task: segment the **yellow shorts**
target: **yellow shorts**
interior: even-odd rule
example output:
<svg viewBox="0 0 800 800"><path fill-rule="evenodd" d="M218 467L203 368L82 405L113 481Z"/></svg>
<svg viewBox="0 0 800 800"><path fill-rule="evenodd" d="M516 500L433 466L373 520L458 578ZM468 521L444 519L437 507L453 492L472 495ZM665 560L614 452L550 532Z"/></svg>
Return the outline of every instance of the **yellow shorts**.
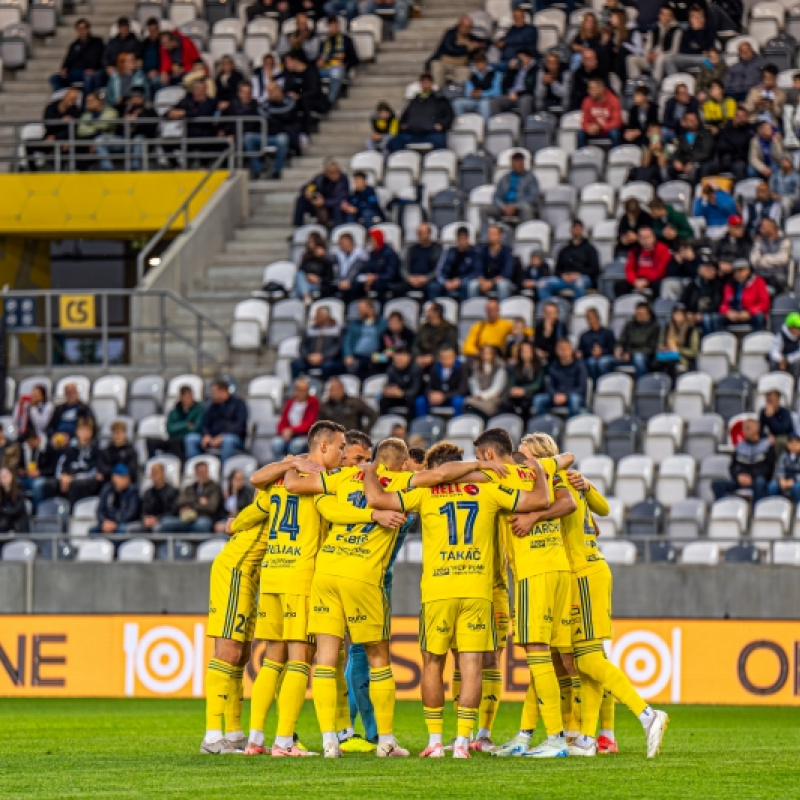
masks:
<svg viewBox="0 0 800 800"><path fill-rule="evenodd" d="M517 644L547 643L552 647L569 649L571 645L571 573L564 571L544 573L521 580L516 584L515 607L515 640Z"/></svg>
<svg viewBox="0 0 800 800"><path fill-rule="evenodd" d="M510 603L508 591L506 587L495 587L493 591L493 599L492 603L493 609L495 627L497 638L497 648L505 648L508 643L510 631Z"/></svg>
<svg viewBox="0 0 800 800"><path fill-rule="evenodd" d="M493 606L490 600L467 598L459 599L437 600L422 604L420 611L419 636L421 650L437 655L443 655L453 648L465 653L495 651L498 647Z"/></svg>
<svg viewBox="0 0 800 800"><path fill-rule="evenodd" d="M209 610L206 636L244 642L253 640L256 616L256 598L258 590L257 569L253 574L242 571L226 562L224 551L214 560L211 568Z"/></svg>
<svg viewBox="0 0 800 800"><path fill-rule="evenodd" d="M345 577L315 573L311 589L311 608L309 616L309 632L316 635L326 634L343 638L347 629L350 634L351 643L364 644L390 640L391 635L391 611L385 591L382 587Z"/></svg>
<svg viewBox="0 0 800 800"><path fill-rule="evenodd" d="M604 564L587 573L572 575L572 638L574 642L598 639L603 640L612 638L612 607L613 577L609 567Z"/></svg>
<svg viewBox="0 0 800 800"><path fill-rule="evenodd" d="M258 609L258 617L255 630L255 638L260 640L277 641L291 641L304 642L309 640L308 631L308 619L309 597L305 595L294 595L283 593L270 594L262 593L259 598Z"/></svg>

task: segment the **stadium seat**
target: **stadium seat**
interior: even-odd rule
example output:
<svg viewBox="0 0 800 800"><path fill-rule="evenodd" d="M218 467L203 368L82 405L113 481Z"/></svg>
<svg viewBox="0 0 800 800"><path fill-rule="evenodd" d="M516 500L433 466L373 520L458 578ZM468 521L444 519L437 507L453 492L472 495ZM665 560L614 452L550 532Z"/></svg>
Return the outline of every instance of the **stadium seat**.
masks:
<svg viewBox="0 0 800 800"><path fill-rule="evenodd" d="M772 551L772 562L775 565L792 566L800 567L800 543L796 542L779 542L774 543Z"/></svg>
<svg viewBox="0 0 800 800"><path fill-rule="evenodd" d="M733 540L739 539L746 531L749 515L749 503L745 499L735 496L731 496L715 501L711 508L710 519L708 527L708 537L712 539Z"/></svg>
<svg viewBox="0 0 800 800"><path fill-rule="evenodd" d="M596 224L612 216L615 202L615 190L610 184L599 182L585 186L581 191L581 196L577 214L587 228L593 229Z"/></svg>
<svg viewBox="0 0 800 800"><path fill-rule="evenodd" d="M793 506L790 500L784 497L768 497L761 500L754 505L752 522L750 528L750 534L753 539L781 539L788 535L791 526Z"/></svg>
<svg viewBox="0 0 800 800"><path fill-rule="evenodd" d="M602 219L590 227L592 234L592 241L598 252L601 265L605 265L613 260L616 243L618 222L614 219L610 220L606 219Z"/></svg>
<svg viewBox="0 0 800 800"><path fill-rule="evenodd" d="M724 556L724 562L729 563L746 564L744 563L756 564L760 563L762 559L761 552L752 542L740 542L740 543L726 550Z"/></svg>
<svg viewBox="0 0 800 800"><path fill-rule="evenodd" d="M677 503L684 501L693 492L696 476L696 462L690 455L674 455L666 458L661 462L655 490L655 497L665 507L670 508Z"/></svg>
<svg viewBox="0 0 800 800"><path fill-rule="evenodd" d="M2 561L25 562L32 562L36 560L38 551L35 543L27 539L16 539L5 544L2 549Z"/></svg>
<svg viewBox="0 0 800 800"><path fill-rule="evenodd" d="M581 190L586 186L595 183L601 179L603 173L605 157L604 151L600 148L595 146L588 146L576 150L570 154L570 165L567 180L569 185L576 190Z"/></svg>
<svg viewBox="0 0 800 800"><path fill-rule="evenodd" d="M409 438L415 435L421 436L426 442L426 447L430 447L435 442L442 436L444 429L444 425L440 419L431 415L418 417L413 420L408 430L408 434Z"/></svg>
<svg viewBox="0 0 800 800"><path fill-rule="evenodd" d="M526 327L532 328L534 325L534 303L530 298L521 296L508 297L500 303L500 316L505 319L510 319L521 318L525 321Z"/></svg>
<svg viewBox="0 0 800 800"><path fill-rule="evenodd" d="M628 511L626 517L626 535L633 538L651 537L663 534L664 524L664 509L660 503L652 498L648 498L633 505Z"/></svg>
<svg viewBox="0 0 800 800"><path fill-rule="evenodd" d="M709 413L689 421L684 442L684 452L691 456L698 463L708 456L714 454L721 443L726 429L724 421L720 415L713 413Z"/></svg>
<svg viewBox="0 0 800 800"><path fill-rule="evenodd" d="M634 384L632 377L623 373L613 372L600 377L595 384L593 407L594 412L606 423L625 415L630 409L632 400Z"/></svg>
<svg viewBox="0 0 800 800"><path fill-rule="evenodd" d="M563 449L567 452L571 452L575 455L576 461L580 463L582 459L593 455L601 448L603 433L603 422L601 418L595 415L581 414L567 420L564 434Z"/></svg>
<svg viewBox="0 0 800 800"><path fill-rule="evenodd" d="M606 179L610 185L616 189L623 187L627 181L629 172L633 168L642 166L642 149L634 145L621 145L610 150L608 154L608 164L605 175Z"/></svg>
<svg viewBox="0 0 800 800"><path fill-rule="evenodd" d="M150 563L154 560L155 552L155 545L149 540L142 538L137 538L126 541L120 544L117 554L117 559L120 562L135 563Z"/></svg>
<svg viewBox="0 0 800 800"><path fill-rule="evenodd" d="M557 444L561 445L565 424L563 419L554 415L548 414L532 417L529 420L526 429L526 433L542 432L546 433L552 437ZM569 451L571 449L563 446L563 450Z"/></svg>
<svg viewBox="0 0 800 800"><path fill-rule="evenodd" d="M779 372L775 371L763 375L758 379L755 409L757 411L763 407L767 392L775 390L780 392L782 405L788 407L792 406L794 398L794 380L791 374L784 372Z"/></svg>
<svg viewBox="0 0 800 800"><path fill-rule="evenodd" d="M394 298L385 304L382 313L383 319L388 319L389 315L394 312L399 312L402 316L407 327L416 333L418 328L420 316L420 309L417 301L408 297Z"/></svg>
<svg viewBox="0 0 800 800"><path fill-rule="evenodd" d="M568 158L567 153L562 147L547 147L537 151L534 155L534 166L533 171L539 183L540 192L544 192L560 184L567 177Z"/></svg>
<svg viewBox="0 0 800 800"><path fill-rule="evenodd" d="M541 219L554 229L561 223L567 222L571 224L575 211L577 200L576 188L572 185L564 185L560 184L549 189L545 192L540 211Z"/></svg>
<svg viewBox="0 0 800 800"><path fill-rule="evenodd" d="M595 516L595 525L599 533L603 540L617 537L621 535L623 531L624 519L624 506L621 500L616 497L611 496L606 498L608 502L610 510L608 516L599 518Z"/></svg>
<svg viewBox="0 0 800 800"><path fill-rule="evenodd" d="M250 381L247 391L247 396L249 399L258 398L267 398L271 400L273 407L276 412L282 408L284 389L284 384L278 377L268 375L257 377Z"/></svg>
<svg viewBox="0 0 800 800"><path fill-rule="evenodd" d="M155 463L160 463L164 469L165 479L167 483L179 489L181 485L181 475L182 467L181 460L178 456L170 454L163 453L147 460L144 467L144 480L142 488L144 492L151 485L149 477L151 466Z"/></svg>
<svg viewBox="0 0 800 800"><path fill-rule="evenodd" d="M605 452L617 462L623 457L634 454L639 451L640 433L640 424L634 417L628 415L612 421L605 426Z"/></svg>
<svg viewBox="0 0 800 800"><path fill-rule="evenodd" d="M647 560L650 563L676 563L678 557L678 553L671 543L667 541L649 541L646 546Z"/></svg>
<svg viewBox="0 0 800 800"><path fill-rule="evenodd" d="M617 464L617 472L615 488L615 494L622 500L625 507L629 509L637 503L647 499L652 488L654 471L654 467L652 459L646 456L638 455L629 455L620 459Z"/></svg>
<svg viewBox="0 0 800 800"><path fill-rule="evenodd" d="M718 544L711 542L693 542L684 546L681 555L681 563L686 564L710 566L715 566L719 564L720 556L720 548Z"/></svg>
<svg viewBox="0 0 800 800"><path fill-rule="evenodd" d="M712 379L716 383L726 377L736 363L738 341L734 335L728 332L709 334L703 338L697 360L697 371L703 373L707 373Z"/></svg>
<svg viewBox="0 0 800 800"><path fill-rule="evenodd" d="M506 430L515 446L518 446L524 432L524 427L523 422L517 415L505 413L497 415L489 419L486 424L486 429L499 428Z"/></svg>
<svg viewBox="0 0 800 800"><path fill-rule="evenodd" d="M195 469L198 463L206 463L208 466L209 479L218 483L220 482L221 466L219 458L213 455L206 454L202 454L189 459L185 462L182 483L184 487L195 480Z"/></svg>
<svg viewBox="0 0 800 800"><path fill-rule="evenodd" d="M636 563L637 557L637 548L632 542L616 540L605 541L599 538L598 545L607 562L612 565L632 565Z"/></svg>
<svg viewBox="0 0 800 800"><path fill-rule="evenodd" d="M80 543L77 554L76 560L79 562L92 562L109 563L113 561L115 549L113 544L107 541L96 539L89 539Z"/></svg>
<svg viewBox="0 0 800 800"><path fill-rule="evenodd" d="M69 375L58 380L55 386L53 397L53 401L57 403L63 401L64 397L64 387L69 384L75 384L80 400L85 403L88 403L90 399L90 381L85 375Z"/></svg>
<svg viewBox="0 0 800 800"><path fill-rule="evenodd" d="M130 384L129 395L127 406L128 414L138 422L142 421L145 417L157 414L161 409L164 397L165 382L163 377L159 375L145 375L134 379Z"/></svg>
<svg viewBox="0 0 800 800"><path fill-rule="evenodd" d="M714 411L726 420L745 412L750 407L751 383L744 375L732 374L718 383L714 395Z"/></svg>
<svg viewBox="0 0 800 800"><path fill-rule="evenodd" d="M714 496L711 487L711 483L716 480L726 480L730 478L730 468L731 456L724 454L717 454L706 457L701 463L698 487L698 496L704 500L709 505L714 502Z"/></svg>
<svg viewBox="0 0 800 800"><path fill-rule="evenodd" d="M191 388L196 402L201 402L204 397L204 388L202 378L193 374L183 374L171 379L168 383L166 393L165 409L171 409L177 401L179 397L181 387L185 385Z"/></svg>
<svg viewBox="0 0 800 800"><path fill-rule="evenodd" d="M770 368L766 358L774 343L775 335L767 331L750 333L742 339L738 368L740 373L752 382L756 382L764 375L768 373Z"/></svg>
<svg viewBox="0 0 800 800"><path fill-rule="evenodd" d="M374 424L371 431L372 438L377 441L387 438L391 435L392 428L396 425L401 425L406 426L406 418L397 414L387 414L379 416Z"/></svg>
<svg viewBox="0 0 800 800"><path fill-rule="evenodd" d="M599 492L605 496L612 493L614 486L615 465L613 460L609 457L604 455L596 455L583 458L578 466L580 473L586 478L592 482Z"/></svg>
<svg viewBox="0 0 800 800"><path fill-rule="evenodd" d="M582 297L576 300L573 307L570 325L570 333L575 336L579 336L588 326L586 320L586 315L589 309L594 309L598 313L602 326L607 326L610 318L610 303L608 299L601 295L594 294Z"/></svg>
<svg viewBox="0 0 800 800"><path fill-rule="evenodd" d="M687 421L693 419L700 418L711 406L713 394L713 383L711 375L698 371L683 374L679 376L676 382L673 404L673 411Z"/></svg>
<svg viewBox="0 0 800 800"><path fill-rule="evenodd" d="M705 529L706 519L706 504L701 498L691 497L674 503L669 508L669 515L666 530L667 535L673 539L694 539L699 538Z"/></svg>
<svg viewBox="0 0 800 800"><path fill-rule="evenodd" d="M690 183L675 180L663 183L656 189L656 195L660 198L667 204L671 205L677 210L686 213L690 213L692 204L692 189Z"/></svg>
<svg viewBox="0 0 800 800"><path fill-rule="evenodd" d="M679 451L683 440L683 419L681 415L675 413L671 414L662 414L652 417L648 422L644 440L644 453L650 457L657 464Z"/></svg>
<svg viewBox="0 0 800 800"><path fill-rule="evenodd" d="M196 561L203 563L208 563L212 562L224 547L225 541L219 539L213 539L200 543L197 548L196 555Z"/></svg>
<svg viewBox="0 0 800 800"><path fill-rule="evenodd" d="M477 113L468 113L457 116L447 134L448 148L456 152L459 158L463 159L478 150L484 141L485 122L483 117Z"/></svg>
<svg viewBox="0 0 800 800"><path fill-rule="evenodd" d="M258 462L253 456L245 453L240 453L226 460L222 468L222 476L223 482L227 481L230 476L234 471L239 470L243 473L246 481L249 481L250 477L258 468Z"/></svg>
<svg viewBox="0 0 800 800"><path fill-rule="evenodd" d="M635 310L638 305L643 302L647 302L647 300L643 295L636 293L631 293L620 297L615 300L613 304L612 319L612 326L615 336L619 336L626 322L634 316Z"/></svg>
<svg viewBox="0 0 800 800"><path fill-rule="evenodd" d="M520 136L521 122L519 116L513 113L500 113L491 117L486 126L483 144L484 150L496 159L502 152L514 147L518 143Z"/></svg>

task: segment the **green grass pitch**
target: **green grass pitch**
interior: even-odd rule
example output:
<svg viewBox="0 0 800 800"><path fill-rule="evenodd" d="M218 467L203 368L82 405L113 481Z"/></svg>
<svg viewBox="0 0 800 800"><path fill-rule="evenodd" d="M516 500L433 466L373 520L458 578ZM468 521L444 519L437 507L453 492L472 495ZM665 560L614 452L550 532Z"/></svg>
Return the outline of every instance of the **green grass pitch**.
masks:
<svg viewBox="0 0 800 800"><path fill-rule="evenodd" d="M0 798L13 798L249 798L373 798L475 798L499 800L505 797L550 798L638 798L696 800L800 797L800 710L791 708L673 707L662 756L647 762L639 723L622 707L617 710L618 738L622 752L619 756L545 761L494 758L478 754L469 762L420 761L416 756L427 740L419 702L398 702L397 731L399 740L413 752L409 759L378 761L372 756L349 756L337 761L201 756L198 752L203 726L203 702L195 700L4 700L0 700ZM519 720L519 703L502 703L495 730L498 739L513 735ZM307 702L298 729L306 746L319 748L319 736L312 704ZM446 736L453 735L454 721L451 707L446 710Z"/></svg>

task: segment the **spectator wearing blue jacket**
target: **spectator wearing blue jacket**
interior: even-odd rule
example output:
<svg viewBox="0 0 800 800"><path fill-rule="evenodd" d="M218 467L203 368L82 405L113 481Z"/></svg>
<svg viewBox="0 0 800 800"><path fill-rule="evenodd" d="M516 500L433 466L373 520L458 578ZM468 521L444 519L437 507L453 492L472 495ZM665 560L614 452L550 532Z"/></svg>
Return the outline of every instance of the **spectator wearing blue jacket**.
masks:
<svg viewBox="0 0 800 800"><path fill-rule="evenodd" d="M697 99L689 93L688 87L683 82L675 85L674 96L667 101L662 121L662 138L665 145L676 138L681 128L680 124L686 112L693 112L699 115L700 111Z"/></svg>
<svg viewBox="0 0 800 800"><path fill-rule="evenodd" d="M110 482L104 485L100 493L98 508L98 524L92 527L89 532L108 534L123 533L144 530L140 521L141 511L141 505L139 493L130 481L132 477L128 466L122 463L117 463L112 470Z"/></svg>
<svg viewBox="0 0 800 800"><path fill-rule="evenodd" d="M386 329L386 323L384 319L377 317L372 301L364 297L358 303L358 319L352 320L348 325L345 332L342 349L344 363L348 373L357 375L362 380L370 375L373 370L373 356L382 350L382 337Z"/></svg>
<svg viewBox="0 0 800 800"><path fill-rule="evenodd" d="M490 220L500 219L510 224L516 224L532 219L538 206L539 194L539 184L535 175L525 167L525 154L521 151L515 151L511 158L511 171L507 173L497 182L491 206L481 210L482 227L486 227Z"/></svg>
<svg viewBox="0 0 800 800"><path fill-rule="evenodd" d="M587 371L584 362L576 359L572 345L568 339L561 339L556 346L556 359L548 367L548 391L535 396L533 400L533 415L543 415L553 408L566 407L570 417L583 412L587 387Z"/></svg>
<svg viewBox="0 0 800 800"><path fill-rule="evenodd" d="M211 386L211 403L204 415L201 431L187 434L184 440L186 456L189 459L209 450L220 450L220 458L223 463L229 458L235 455L236 451L243 449L247 431L248 412L245 403L239 398L232 395L226 381L217 379Z"/></svg>
<svg viewBox="0 0 800 800"><path fill-rule="evenodd" d="M345 214L345 222L350 223L358 223L368 228L385 221L385 215L381 207L375 189L367 184L366 174L361 171L357 171L352 174L353 189L349 197L342 205L342 210Z"/></svg>
<svg viewBox="0 0 800 800"><path fill-rule="evenodd" d="M430 291L431 298L446 296L460 301L468 298L467 290L471 280L478 277L481 267L481 256L479 248L470 244L470 233L467 227L463 226L458 228L456 236L456 245L443 253L438 266L435 282Z"/></svg>
<svg viewBox="0 0 800 800"><path fill-rule="evenodd" d="M511 248L504 244L502 229L496 225L490 225L487 232L487 243L480 249L480 273L468 283L468 297L486 296L493 293L501 301L510 296L514 291L513 278L513 254Z"/></svg>
<svg viewBox="0 0 800 800"><path fill-rule="evenodd" d="M492 113L492 99L502 96L502 73L488 64L487 57L483 52L478 52L473 59L473 68L464 86L464 97L457 98L452 101L453 111L456 116L470 112L479 112L488 123Z"/></svg>
<svg viewBox="0 0 800 800"><path fill-rule="evenodd" d="M369 257L367 262L364 266L359 280L363 280L363 285L366 292L376 294L381 303L386 302L395 293L402 290L402 283L400 275L400 260L398 255L392 247L386 242L382 231L375 229L369 231Z"/></svg>
<svg viewBox="0 0 800 800"><path fill-rule="evenodd" d="M327 159L322 173L305 185L296 201L293 220L295 227L303 226L306 215L312 216L316 222L330 227L342 224L344 220L342 205L347 199L350 193L348 178L342 172L337 162L333 159Z"/></svg>
<svg viewBox="0 0 800 800"><path fill-rule="evenodd" d="M512 64L520 50L527 50L537 61L539 57L538 46L538 33L536 27L525 22L525 10L517 8L512 11L513 24L495 43L500 50L500 59L496 66L499 71L504 72L510 67L514 68L516 65Z"/></svg>
<svg viewBox="0 0 800 800"><path fill-rule="evenodd" d="M614 334L611 329L603 327L598 311L594 308L588 308L586 314L586 320L589 328L581 334L577 350L577 356L585 363L589 375L594 382L600 377L613 369L615 361L614 353L616 342Z"/></svg>
<svg viewBox="0 0 800 800"><path fill-rule="evenodd" d="M715 241L725 236L727 232L728 220L730 216L738 215L738 210L733 197L728 193L716 187L713 183L709 182L703 188L701 197L696 199L693 208L693 216L705 218L706 222L706 236Z"/></svg>

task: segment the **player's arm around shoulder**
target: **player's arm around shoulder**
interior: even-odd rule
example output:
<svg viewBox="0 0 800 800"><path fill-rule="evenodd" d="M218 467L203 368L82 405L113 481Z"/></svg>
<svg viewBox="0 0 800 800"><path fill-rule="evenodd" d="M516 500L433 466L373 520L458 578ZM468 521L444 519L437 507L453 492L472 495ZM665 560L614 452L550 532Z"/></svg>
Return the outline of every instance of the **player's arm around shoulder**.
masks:
<svg viewBox="0 0 800 800"><path fill-rule="evenodd" d="M529 512L541 512L551 507L549 495L548 482L547 476L539 460L533 458L530 462L530 466L533 471L535 476L533 489L529 490L521 491L519 497L515 511L522 513Z"/></svg>
<svg viewBox="0 0 800 800"><path fill-rule="evenodd" d="M592 512L602 517L607 516L610 512L610 506L607 500L602 493L597 490L595 486L577 471L568 471L567 477L571 486L576 490L583 493L589 508Z"/></svg>
<svg viewBox="0 0 800 800"><path fill-rule="evenodd" d="M404 511L399 492L391 491L385 491L377 474L377 464L372 462L363 464L363 479L365 496L369 507L375 510L382 510L400 512Z"/></svg>
<svg viewBox="0 0 800 800"><path fill-rule="evenodd" d="M263 490L276 481L286 476L289 471L294 469L300 463L306 463L304 459L300 459L293 456L288 456L284 460L263 466L252 475L250 479L251 484L257 489ZM318 469L320 469L317 465L313 465Z"/></svg>
<svg viewBox="0 0 800 800"><path fill-rule="evenodd" d="M473 461L449 462L432 469L423 470L413 474L409 485L413 488L429 488L444 483L450 483L467 481L473 483L482 483L487 482L491 479L484 472L494 472L500 480L508 475L508 469L504 464L486 461L474 460Z"/></svg>

